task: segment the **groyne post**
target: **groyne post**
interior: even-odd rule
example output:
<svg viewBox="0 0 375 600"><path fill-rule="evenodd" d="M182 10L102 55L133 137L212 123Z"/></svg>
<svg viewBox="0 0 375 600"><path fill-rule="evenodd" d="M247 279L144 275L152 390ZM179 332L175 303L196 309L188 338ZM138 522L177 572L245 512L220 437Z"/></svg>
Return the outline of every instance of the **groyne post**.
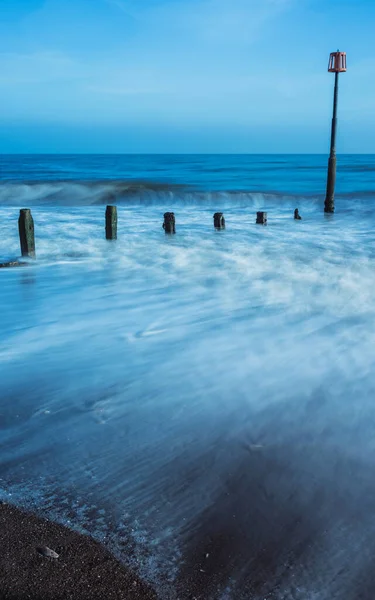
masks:
<svg viewBox="0 0 375 600"><path fill-rule="evenodd" d="M165 233L170 234L175 234L175 216L173 212L168 212L164 213L164 220L163 227L165 231Z"/></svg>
<svg viewBox="0 0 375 600"><path fill-rule="evenodd" d="M325 199L324 208L325 213L334 213L334 198L336 178L336 143L337 121L338 88L339 76L339 72L346 72L346 53L338 51L334 53L331 53L329 62L328 71L335 73L334 97L333 104L333 113L331 129L331 133L330 154L328 164L326 195Z"/></svg>
<svg viewBox="0 0 375 600"><path fill-rule="evenodd" d="M32 215L30 209L21 209L18 222L21 251L23 257L35 258L35 244L34 223Z"/></svg>
<svg viewBox="0 0 375 600"><path fill-rule="evenodd" d="M214 223L215 230L216 229L221 230L225 229L225 219L223 213L219 212L218 212L213 215Z"/></svg>
<svg viewBox="0 0 375 600"><path fill-rule="evenodd" d="M256 224L268 225L267 224L267 212L262 211L258 211L257 214L256 220Z"/></svg>
<svg viewBox="0 0 375 600"><path fill-rule="evenodd" d="M117 240L117 224L118 220L117 215L117 206L108 205L106 208L105 218L106 240Z"/></svg>

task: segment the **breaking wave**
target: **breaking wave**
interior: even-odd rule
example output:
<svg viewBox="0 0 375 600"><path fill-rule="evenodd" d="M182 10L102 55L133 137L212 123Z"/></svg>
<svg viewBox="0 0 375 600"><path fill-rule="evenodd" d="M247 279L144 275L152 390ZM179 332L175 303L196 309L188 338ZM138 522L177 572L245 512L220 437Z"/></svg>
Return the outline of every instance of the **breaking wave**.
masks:
<svg viewBox="0 0 375 600"><path fill-rule="evenodd" d="M170 205L195 205L236 206L240 207L264 205L264 203L283 202L287 203L299 200L305 200L309 202L321 201L321 195L304 196L274 192L266 192L245 190L235 191L208 191L198 190L188 186L138 181L56 181L34 182L5 182L0 185L0 205L7 206L21 206L26 204L32 206L83 206L98 205L114 203L132 206L141 205L162 205L166 203Z"/></svg>

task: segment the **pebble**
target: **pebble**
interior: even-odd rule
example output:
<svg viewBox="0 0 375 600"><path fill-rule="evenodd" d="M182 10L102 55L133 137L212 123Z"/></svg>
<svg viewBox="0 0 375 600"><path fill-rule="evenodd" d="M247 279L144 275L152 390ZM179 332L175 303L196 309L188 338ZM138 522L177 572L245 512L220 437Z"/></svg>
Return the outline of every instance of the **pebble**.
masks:
<svg viewBox="0 0 375 600"><path fill-rule="evenodd" d="M37 550L37 552L46 557L51 558L57 559L59 556L56 552L47 547L38 547Z"/></svg>

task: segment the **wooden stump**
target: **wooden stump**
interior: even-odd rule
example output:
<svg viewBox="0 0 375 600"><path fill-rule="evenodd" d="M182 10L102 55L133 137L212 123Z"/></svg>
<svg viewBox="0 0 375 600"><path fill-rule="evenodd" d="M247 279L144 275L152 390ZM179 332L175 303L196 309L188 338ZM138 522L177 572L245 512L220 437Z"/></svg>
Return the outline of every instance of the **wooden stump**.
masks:
<svg viewBox="0 0 375 600"><path fill-rule="evenodd" d="M117 220L118 222L117 213L117 207L109 205L106 208L105 218L106 224L106 240L117 240Z"/></svg>
<svg viewBox="0 0 375 600"><path fill-rule="evenodd" d="M261 211L257 212L256 224L268 225L267 224L267 212L266 212Z"/></svg>
<svg viewBox="0 0 375 600"><path fill-rule="evenodd" d="M20 212L18 224L19 224L19 235L20 239L21 253L23 257L35 258L35 243L34 228L34 224L30 209L21 209Z"/></svg>
<svg viewBox="0 0 375 600"><path fill-rule="evenodd" d="M173 212L166 212L164 215L164 220L163 227L165 231L165 233L170 234L175 234L175 216Z"/></svg>
<svg viewBox="0 0 375 600"><path fill-rule="evenodd" d="M219 229L220 230L225 229L225 219L223 213L219 212L218 212L213 215L214 223L214 225L215 229Z"/></svg>

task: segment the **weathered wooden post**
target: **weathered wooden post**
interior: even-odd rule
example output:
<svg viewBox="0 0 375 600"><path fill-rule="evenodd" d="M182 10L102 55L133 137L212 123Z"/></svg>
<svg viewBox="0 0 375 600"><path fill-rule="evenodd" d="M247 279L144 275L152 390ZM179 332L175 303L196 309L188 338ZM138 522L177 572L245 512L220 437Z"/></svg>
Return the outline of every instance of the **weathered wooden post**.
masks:
<svg viewBox="0 0 375 600"><path fill-rule="evenodd" d="M257 212L256 224L268 225L267 224L267 212L266 212L261 211Z"/></svg>
<svg viewBox="0 0 375 600"><path fill-rule="evenodd" d="M168 212L164 213L164 220L163 227L165 231L165 233L171 234L175 234L175 216L173 212Z"/></svg>
<svg viewBox="0 0 375 600"><path fill-rule="evenodd" d="M106 207L105 219L106 223L106 240L117 240L117 207L109 205Z"/></svg>
<svg viewBox="0 0 375 600"><path fill-rule="evenodd" d="M21 209L18 222L19 228L19 235L20 239L21 253L23 257L35 258L35 243L34 228L34 224L30 209Z"/></svg>
<svg viewBox="0 0 375 600"><path fill-rule="evenodd" d="M346 53L338 51L334 53L331 53L329 62L328 71L335 73L335 80L332 123L331 130L331 136L330 155L328 165L327 184L324 208L325 213L334 213L334 197L336 177L336 141L337 119L338 84L339 76L339 72L346 72Z"/></svg>
<svg viewBox="0 0 375 600"><path fill-rule="evenodd" d="M301 220L302 218L299 213L299 209L297 207L294 211L294 219L297 220Z"/></svg>
<svg viewBox="0 0 375 600"><path fill-rule="evenodd" d="M225 229L225 219L223 213L219 212L218 212L213 215L214 223L215 230L216 229L221 230Z"/></svg>

